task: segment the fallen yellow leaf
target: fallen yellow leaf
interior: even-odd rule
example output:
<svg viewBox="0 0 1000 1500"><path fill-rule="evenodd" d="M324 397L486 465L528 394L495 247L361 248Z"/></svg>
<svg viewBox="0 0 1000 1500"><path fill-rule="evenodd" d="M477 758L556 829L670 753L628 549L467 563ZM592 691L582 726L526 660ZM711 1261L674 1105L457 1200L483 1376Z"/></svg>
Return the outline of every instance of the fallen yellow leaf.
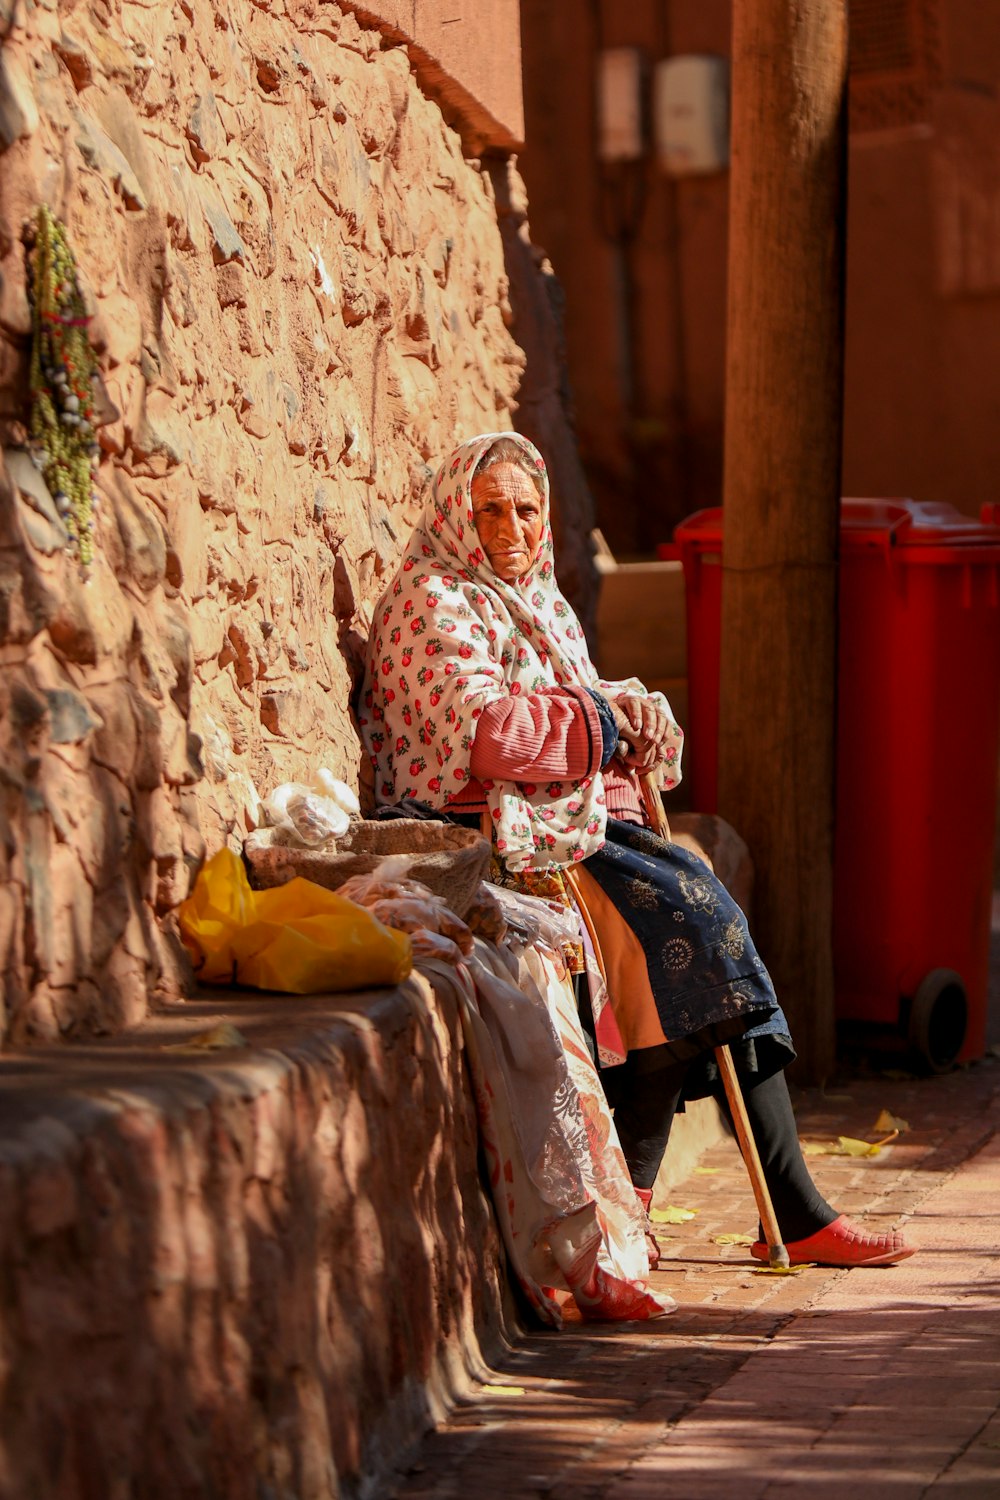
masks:
<svg viewBox="0 0 1000 1500"><path fill-rule="evenodd" d="M678 1224L686 1222L696 1217L697 1210L668 1205L665 1209L651 1209L649 1216L652 1222L658 1224Z"/></svg>
<svg viewBox="0 0 1000 1500"><path fill-rule="evenodd" d="M909 1123L902 1119L893 1115L888 1109L883 1108L872 1128L876 1132L904 1132L910 1129Z"/></svg>
<svg viewBox="0 0 1000 1500"><path fill-rule="evenodd" d="M522 1396L526 1394L525 1388L520 1386L500 1384L484 1384L481 1388L483 1392L490 1395L507 1396Z"/></svg>
<svg viewBox="0 0 1000 1500"><path fill-rule="evenodd" d="M861 1140L844 1136L839 1136L837 1154L853 1157L872 1157L878 1155L881 1149L879 1144L871 1143Z"/></svg>
<svg viewBox="0 0 1000 1500"><path fill-rule="evenodd" d="M805 1263L791 1266L761 1266L754 1269L752 1274L759 1275L795 1275L807 1268L812 1268L812 1263Z"/></svg>
<svg viewBox="0 0 1000 1500"><path fill-rule="evenodd" d="M716 1167L707 1167L699 1166L694 1169L695 1175L718 1175L723 1169Z"/></svg>
<svg viewBox="0 0 1000 1500"><path fill-rule="evenodd" d="M714 1242L718 1245L738 1245L743 1246L752 1244L755 1242L752 1236L738 1233L727 1233L715 1237Z"/></svg>
<svg viewBox="0 0 1000 1500"><path fill-rule="evenodd" d="M830 1154L831 1148L823 1144L811 1142L801 1142L801 1148L804 1156L816 1156Z"/></svg>
<svg viewBox="0 0 1000 1500"><path fill-rule="evenodd" d="M245 1048L249 1046L248 1041L232 1023L221 1023L205 1031L197 1034L184 1042L166 1045L162 1050L179 1052L204 1051Z"/></svg>

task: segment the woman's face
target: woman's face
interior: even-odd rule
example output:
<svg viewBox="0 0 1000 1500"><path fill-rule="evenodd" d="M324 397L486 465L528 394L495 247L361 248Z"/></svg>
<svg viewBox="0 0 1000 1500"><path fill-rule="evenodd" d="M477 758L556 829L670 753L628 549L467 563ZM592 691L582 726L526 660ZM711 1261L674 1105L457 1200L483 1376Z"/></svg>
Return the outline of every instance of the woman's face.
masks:
<svg viewBox="0 0 1000 1500"><path fill-rule="evenodd" d="M513 582L530 570L541 539L543 524L542 505L536 486L525 470L515 463L500 462L474 476L471 487L471 498L477 533L495 573L504 581Z"/></svg>

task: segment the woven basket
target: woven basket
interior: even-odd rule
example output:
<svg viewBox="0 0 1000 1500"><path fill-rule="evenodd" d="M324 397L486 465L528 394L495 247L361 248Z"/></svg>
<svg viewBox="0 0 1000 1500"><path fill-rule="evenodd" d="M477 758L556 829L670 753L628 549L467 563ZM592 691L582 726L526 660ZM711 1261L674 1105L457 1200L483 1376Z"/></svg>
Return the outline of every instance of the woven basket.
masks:
<svg viewBox="0 0 1000 1500"><path fill-rule="evenodd" d="M452 824L430 820L393 819L384 822L357 820L337 842L336 849L317 850L283 845L274 838L274 829L261 829L244 842L244 853L250 872L250 884L258 890L281 885L298 876L334 891L350 877L374 872L386 857L405 857L406 864L400 876L419 881L442 898L459 918L464 916L481 881L488 875L491 845L476 832Z"/></svg>

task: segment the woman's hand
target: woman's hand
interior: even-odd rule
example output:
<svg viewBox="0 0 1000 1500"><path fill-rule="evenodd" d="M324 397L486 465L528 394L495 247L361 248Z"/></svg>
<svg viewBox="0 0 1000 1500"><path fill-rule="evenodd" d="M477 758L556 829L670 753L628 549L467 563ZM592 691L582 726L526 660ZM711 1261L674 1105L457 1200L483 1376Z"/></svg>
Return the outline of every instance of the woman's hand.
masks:
<svg viewBox="0 0 1000 1500"><path fill-rule="evenodd" d="M622 757L625 766L641 771L650 770L663 759L670 723L668 716L655 700L635 694L623 694L610 702L621 737L630 747L629 753Z"/></svg>

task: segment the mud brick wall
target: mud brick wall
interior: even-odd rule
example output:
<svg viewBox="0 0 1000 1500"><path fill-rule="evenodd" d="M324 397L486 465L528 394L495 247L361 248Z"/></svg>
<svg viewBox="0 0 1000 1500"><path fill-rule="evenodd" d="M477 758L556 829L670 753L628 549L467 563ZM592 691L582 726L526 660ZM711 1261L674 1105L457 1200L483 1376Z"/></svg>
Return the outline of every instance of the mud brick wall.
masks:
<svg viewBox="0 0 1000 1500"><path fill-rule="evenodd" d="M0 67L0 681L0 964L4 977L3 1033L15 1041L121 1029L144 1016L151 994L175 995L185 978L168 922L205 848L239 839L254 820L259 793L323 765L355 783L360 759L348 702L372 605L399 555L433 465L457 437L511 425L524 357L508 328L512 315L493 181L522 201L509 165L482 171L416 78L406 47L339 5L312 0L92 0L2 0ZM67 223L90 303L103 383L97 560L87 583L64 553L60 519L23 450L29 335L21 229L42 199ZM589 562L567 558L574 579Z"/></svg>

